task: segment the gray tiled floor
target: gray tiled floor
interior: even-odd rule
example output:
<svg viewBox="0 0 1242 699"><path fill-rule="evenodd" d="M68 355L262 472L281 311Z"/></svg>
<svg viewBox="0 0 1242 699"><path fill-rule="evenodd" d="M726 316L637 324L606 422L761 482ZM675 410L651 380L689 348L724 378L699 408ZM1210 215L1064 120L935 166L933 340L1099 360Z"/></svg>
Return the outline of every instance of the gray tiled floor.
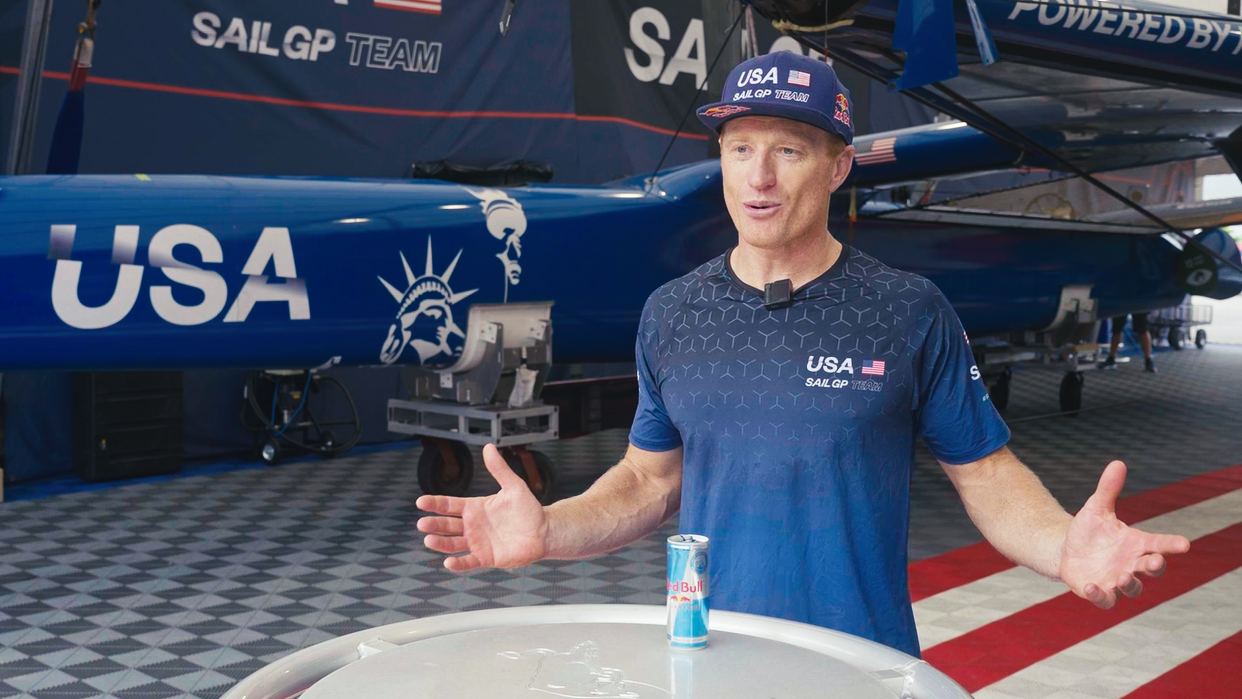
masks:
<svg viewBox="0 0 1242 699"><path fill-rule="evenodd" d="M510 574L490 572L464 577L449 575L413 536L416 451L394 451L78 494L0 505L0 697L218 697L235 681L280 656L331 637L367 627L449 611L513 605L579 602L662 603L663 539L672 526L609 556L578 563L550 562ZM1140 402L1065 418L1014 422L1012 448L1036 470L1066 507L1077 508L1090 493L1106 461L1120 457L1131 466L1130 493L1242 462L1242 350L1213 349L1161 354L1159 376L1144 375L1138 365L1087 377L1085 407L1108 405L1135 398ZM946 478L926 453L919 451L913 483L911 555L915 560L979 540ZM625 432L612 431L552 445L545 450L557 461L561 494L580 492L625 450ZM1055 411L1058 373L1024 372L1016 375L1009 418L1014 420ZM480 494L490 490L485 475L473 487Z"/></svg>
<svg viewBox="0 0 1242 699"><path fill-rule="evenodd" d="M1209 346L1207 350L1168 351L1157 354L1158 375L1145 374L1141 359L1121 365L1117 371L1088 370L1084 387L1083 408L1105 408L1081 413L1075 418L1025 419L1058 412L1058 389L1063 372L1034 370L1015 373L1009 410L1005 414L1013 432L1010 448L1039 475L1047 487L1067 509L1077 510L1094 491L1102 470L1113 458L1125 461L1129 472L1124 495L1179 481L1190 476L1242 463L1242 347ZM917 454L912 489L910 556L914 561L981 540L937 463L921 448Z"/></svg>

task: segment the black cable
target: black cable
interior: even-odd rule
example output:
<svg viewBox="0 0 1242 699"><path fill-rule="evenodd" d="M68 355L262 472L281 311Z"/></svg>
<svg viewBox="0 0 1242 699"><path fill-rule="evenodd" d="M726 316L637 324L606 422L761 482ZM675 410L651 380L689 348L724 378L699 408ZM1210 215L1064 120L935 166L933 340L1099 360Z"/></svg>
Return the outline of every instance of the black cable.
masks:
<svg viewBox="0 0 1242 699"><path fill-rule="evenodd" d="M252 411L260 418L261 426L256 428L246 423L244 406L241 420L244 428L253 432L261 432L286 441L299 449L327 456L334 456L345 452L357 444L361 436L360 418L355 404L350 393L336 377L318 377L319 382L331 382L341 390L349 407L354 430L352 438L343 443L335 444L331 447L308 445L287 434L274 434L278 426L273 421L265 418L266 413L258 403L257 394L257 379L264 374L260 371L254 371L248 379L247 398ZM318 428L317 422L311 417L311 422ZM309 413L311 407L307 404L306 409Z"/></svg>
<svg viewBox="0 0 1242 699"><path fill-rule="evenodd" d="M345 452L357 444L361 437L361 429L360 418L355 404L350 393L340 381L334 377L322 376L317 379L322 383L329 382L335 384L343 394L351 412L354 432L352 438L344 443L318 449L324 454L335 455ZM319 430L317 422L315 427Z"/></svg>
<svg viewBox="0 0 1242 699"><path fill-rule="evenodd" d="M1115 408L1142 402L1142 399L1137 398L1114 403L1068 411L1056 412L1005 420L1006 424L1008 425L1069 415L1075 415L1081 413Z"/></svg>
<svg viewBox="0 0 1242 699"><path fill-rule="evenodd" d="M734 32L745 14L743 5L742 9L726 35L711 65L708 69L705 78L696 90L694 96L690 101L689 107L685 112L651 176L653 186L664 162L671 150L689 115L694 109L700 94L706 86L717 64Z"/></svg>

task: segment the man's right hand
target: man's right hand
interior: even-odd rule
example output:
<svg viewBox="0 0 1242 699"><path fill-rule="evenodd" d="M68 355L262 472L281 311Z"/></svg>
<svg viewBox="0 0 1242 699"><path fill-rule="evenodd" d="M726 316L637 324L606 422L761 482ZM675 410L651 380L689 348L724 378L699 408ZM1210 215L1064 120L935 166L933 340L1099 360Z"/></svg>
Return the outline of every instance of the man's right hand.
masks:
<svg viewBox="0 0 1242 699"><path fill-rule="evenodd" d="M543 558L547 552L548 521L544 510L527 485L507 464L494 445L488 444L483 451L484 465L501 487L500 493L485 497L464 498L429 495L420 496L416 502L417 508L438 515L419 518L417 529L427 534L423 542L429 548L440 553L465 555L447 557L443 565L452 572L466 572L480 568L516 568L528 565Z"/></svg>

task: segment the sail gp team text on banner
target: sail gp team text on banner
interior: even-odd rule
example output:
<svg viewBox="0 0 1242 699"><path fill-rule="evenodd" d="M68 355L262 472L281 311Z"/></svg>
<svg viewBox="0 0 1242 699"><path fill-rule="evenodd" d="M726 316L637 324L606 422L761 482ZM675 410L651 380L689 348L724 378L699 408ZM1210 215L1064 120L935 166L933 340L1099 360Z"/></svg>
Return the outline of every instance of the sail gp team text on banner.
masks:
<svg viewBox="0 0 1242 699"><path fill-rule="evenodd" d="M321 56L333 52L338 46L337 34L331 30L294 25L282 32L270 22L234 17L226 23L217 14L204 11L194 15L191 37L200 46L218 49L233 47L240 52L294 60L318 61ZM438 73L442 49L442 43L379 35L350 32L345 35L345 41L349 46L349 65L386 70L400 69L406 72Z"/></svg>
<svg viewBox="0 0 1242 699"><path fill-rule="evenodd" d="M1130 7L1105 0L1055 0L1047 5L1017 1L1008 16L1009 20L1019 19L1025 12L1035 12L1040 24L1127 38L1132 40L1171 45L1178 44L1190 49L1218 52L1225 47L1233 56L1242 52L1242 23L1221 22L1204 18L1187 18L1135 11ZM1232 33L1234 40L1225 45Z"/></svg>

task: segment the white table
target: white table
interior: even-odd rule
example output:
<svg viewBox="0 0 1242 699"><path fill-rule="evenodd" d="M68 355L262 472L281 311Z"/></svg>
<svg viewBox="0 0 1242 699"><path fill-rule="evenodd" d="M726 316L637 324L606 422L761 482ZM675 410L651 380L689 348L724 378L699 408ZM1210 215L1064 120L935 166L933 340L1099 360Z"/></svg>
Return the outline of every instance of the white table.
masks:
<svg viewBox="0 0 1242 699"><path fill-rule="evenodd" d="M479 696L491 699L595 699L600 696L627 699L753 699L757 698L796 699L839 697L843 699L968 699L970 695L953 681L924 662L887 647L849 635L799 623L737 613L712 612L709 648L698 651L674 651L665 644L665 607L626 605L560 605L498 609L445 615L397 623L327 641L293 654L251 675L228 692L222 699L472 699Z"/></svg>

